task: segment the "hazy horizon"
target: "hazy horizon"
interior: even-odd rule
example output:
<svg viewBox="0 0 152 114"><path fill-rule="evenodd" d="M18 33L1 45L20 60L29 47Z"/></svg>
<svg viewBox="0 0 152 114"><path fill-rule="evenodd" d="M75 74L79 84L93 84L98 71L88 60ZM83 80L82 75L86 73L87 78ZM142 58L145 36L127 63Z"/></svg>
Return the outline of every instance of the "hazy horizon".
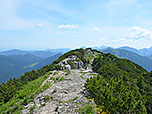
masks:
<svg viewBox="0 0 152 114"><path fill-rule="evenodd" d="M57 48L0 48L0 52L4 51L15 50L28 51L44 51L52 49L56 50L57 49L78 49L83 47L88 48L96 48L94 47L98 48L101 48L103 46L107 47L108 49L108 47L116 49L119 48L124 47L128 47L133 48L138 50L143 49L147 49L152 48L152 47L146 48L138 48L127 46L123 45L125 46L115 47L114 47L103 45L101 46L98 47L98 46L91 47L83 46L73 48L67 47L68 48L63 47Z"/></svg>

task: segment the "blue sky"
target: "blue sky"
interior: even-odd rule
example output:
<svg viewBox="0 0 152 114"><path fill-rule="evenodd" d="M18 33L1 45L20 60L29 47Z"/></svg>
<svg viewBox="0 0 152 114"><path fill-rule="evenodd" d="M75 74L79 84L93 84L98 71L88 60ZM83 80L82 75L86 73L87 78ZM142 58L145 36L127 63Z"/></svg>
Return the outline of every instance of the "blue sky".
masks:
<svg viewBox="0 0 152 114"><path fill-rule="evenodd" d="M61 48L77 48L83 46L89 47L106 45L107 46L115 47L125 46L129 46L137 48L147 48L152 47L152 1L150 0L0 0L0 49L14 49L12 48L20 49L38 49Z"/></svg>

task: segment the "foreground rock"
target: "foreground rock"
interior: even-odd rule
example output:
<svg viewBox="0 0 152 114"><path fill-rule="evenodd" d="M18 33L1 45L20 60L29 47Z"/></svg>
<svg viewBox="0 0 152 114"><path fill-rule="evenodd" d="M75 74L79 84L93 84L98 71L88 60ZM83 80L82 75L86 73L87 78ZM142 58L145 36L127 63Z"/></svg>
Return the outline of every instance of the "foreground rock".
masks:
<svg viewBox="0 0 152 114"><path fill-rule="evenodd" d="M64 76L64 80L52 84L52 86L41 93L37 95L33 102L29 103L26 107L25 105L25 110L22 111L23 114L28 114L30 111L35 114L77 114L79 113L79 109L84 106L84 105L89 103L85 96L84 85L86 81L86 79L94 75L81 70L70 70L70 72L68 75ZM33 109L30 107L34 107ZM34 111L31 111L32 110Z"/></svg>

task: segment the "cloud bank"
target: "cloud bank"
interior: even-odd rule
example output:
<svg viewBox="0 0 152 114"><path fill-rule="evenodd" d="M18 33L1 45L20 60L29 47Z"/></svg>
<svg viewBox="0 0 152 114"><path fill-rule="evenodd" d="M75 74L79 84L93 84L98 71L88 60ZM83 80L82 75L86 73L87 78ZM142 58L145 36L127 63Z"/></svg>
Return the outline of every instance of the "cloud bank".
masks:
<svg viewBox="0 0 152 114"><path fill-rule="evenodd" d="M137 39L146 38L151 38L152 40L152 31L147 29L144 29L138 26L135 26L128 29L131 31L131 35L130 33L129 37Z"/></svg>

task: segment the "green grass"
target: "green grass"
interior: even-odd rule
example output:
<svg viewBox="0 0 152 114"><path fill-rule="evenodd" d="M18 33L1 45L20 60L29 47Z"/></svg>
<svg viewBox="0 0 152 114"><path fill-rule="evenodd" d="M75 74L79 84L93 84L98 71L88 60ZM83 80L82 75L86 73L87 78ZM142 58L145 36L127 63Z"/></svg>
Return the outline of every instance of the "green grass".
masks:
<svg viewBox="0 0 152 114"><path fill-rule="evenodd" d="M70 74L70 70L66 69L68 70L64 70L64 71L66 74L64 75L66 75Z"/></svg>
<svg viewBox="0 0 152 114"><path fill-rule="evenodd" d="M86 104L86 105L82 107L79 111L80 114L95 114L94 107L90 105Z"/></svg>
<svg viewBox="0 0 152 114"><path fill-rule="evenodd" d="M97 74L95 72L94 74L92 73L87 75L93 76L97 76Z"/></svg>
<svg viewBox="0 0 152 114"><path fill-rule="evenodd" d="M79 96L75 97L74 98L67 101L63 101L66 103L70 103L74 101L80 97L77 97Z"/></svg>
<svg viewBox="0 0 152 114"><path fill-rule="evenodd" d="M38 78L38 79L35 80L30 82L22 87L12 99L6 103L1 106L0 107L0 113L20 113L23 108L23 106L27 104L32 101L39 92L43 91L51 85L48 83L46 83L41 89L40 87L43 82L43 81L47 79L49 75L49 72L47 73L43 76Z"/></svg>
<svg viewBox="0 0 152 114"><path fill-rule="evenodd" d="M79 76L83 79L87 79L82 76L84 75L89 72L80 72L83 74Z"/></svg>
<svg viewBox="0 0 152 114"><path fill-rule="evenodd" d="M90 54L88 58L88 61L91 61L94 55L91 53Z"/></svg>
<svg viewBox="0 0 152 114"><path fill-rule="evenodd" d="M33 114L35 108L35 104L34 106L30 107L30 114Z"/></svg>
<svg viewBox="0 0 152 114"><path fill-rule="evenodd" d="M48 95L46 95L45 98L45 102L47 102L52 98Z"/></svg>
<svg viewBox="0 0 152 114"><path fill-rule="evenodd" d="M72 69L76 69L78 67L71 61L67 61L69 65L70 65Z"/></svg>
<svg viewBox="0 0 152 114"><path fill-rule="evenodd" d="M65 79L64 78L63 76L59 76L57 77L49 77L51 78L49 79L54 81L54 83L59 82Z"/></svg>
<svg viewBox="0 0 152 114"><path fill-rule="evenodd" d="M59 72L54 72L53 75L57 75L58 73Z"/></svg>

